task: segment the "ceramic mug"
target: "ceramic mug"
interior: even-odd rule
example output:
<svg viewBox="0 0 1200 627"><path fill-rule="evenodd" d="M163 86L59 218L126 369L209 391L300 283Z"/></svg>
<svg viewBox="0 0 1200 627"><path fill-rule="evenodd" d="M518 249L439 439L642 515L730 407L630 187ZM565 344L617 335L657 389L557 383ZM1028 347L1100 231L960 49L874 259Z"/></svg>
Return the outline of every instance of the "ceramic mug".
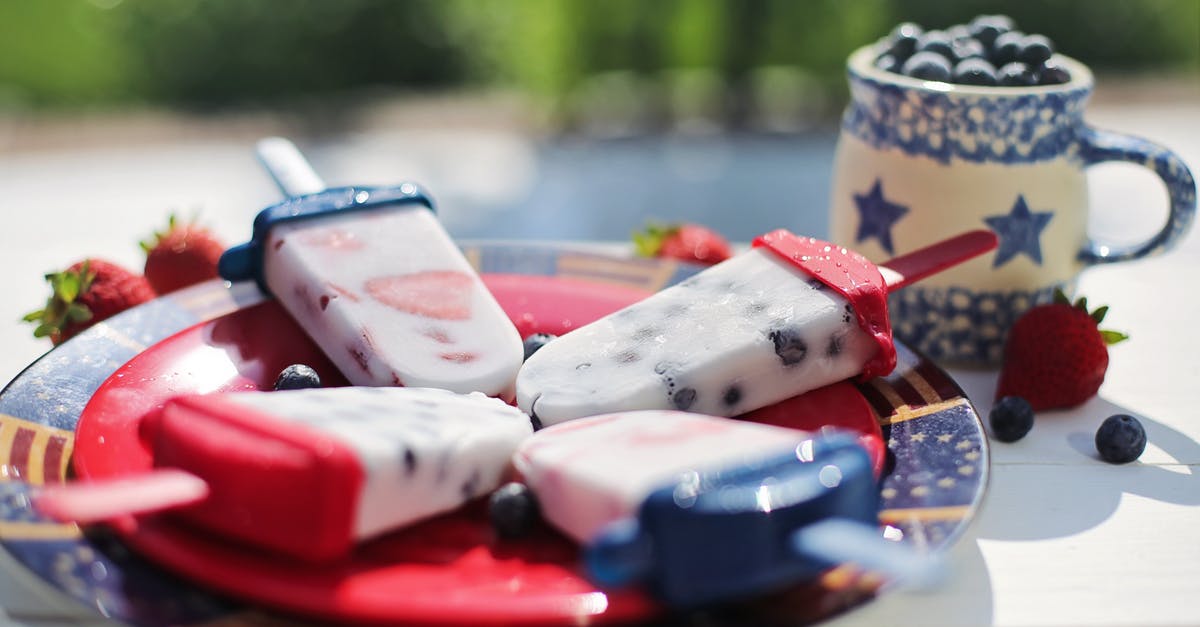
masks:
<svg viewBox="0 0 1200 627"><path fill-rule="evenodd" d="M970 229L989 228L997 234L1000 244L995 251L898 291L888 299L895 335L935 359L954 364L998 365L1008 328L1027 308L1050 300L1056 287L1072 294L1077 275L1087 266L1142 258L1170 249L1190 227L1197 206L1194 178L1177 155L1146 140L1092 128L1082 120L1093 85L1092 73L1084 64L1064 58L1072 78L1067 84L1035 87L978 87L919 80L873 68L874 53L868 46L853 53L847 62L851 101L843 117L835 159L830 210L831 240L855 249L876 263ZM1129 161L1149 168L1166 183L1170 206L1166 224L1150 240L1123 248L1089 240L1086 230L1089 204L1085 168L1104 161Z"/></svg>

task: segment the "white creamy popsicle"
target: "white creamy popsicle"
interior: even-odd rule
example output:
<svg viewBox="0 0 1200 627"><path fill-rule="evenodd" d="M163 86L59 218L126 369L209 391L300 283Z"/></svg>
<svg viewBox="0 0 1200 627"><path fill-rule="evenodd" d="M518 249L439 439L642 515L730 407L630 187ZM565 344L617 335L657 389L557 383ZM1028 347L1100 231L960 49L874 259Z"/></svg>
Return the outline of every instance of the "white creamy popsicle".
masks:
<svg viewBox="0 0 1200 627"><path fill-rule="evenodd" d="M756 423L668 410L648 410L592 416L542 429L524 442L514 456L514 464L537 497L544 518L584 546L584 565L590 579L609 589L638 583L671 606L692 607L754 596L813 578L835 565L850 562L904 579L924 578L938 566L918 551L883 539L880 533L878 485L867 452L848 434L832 431L817 434Z"/></svg>
<svg viewBox="0 0 1200 627"><path fill-rule="evenodd" d="M517 377L517 405L546 425L590 415L638 409L674 409L720 416L740 414L864 372L865 366L874 362L877 375L888 372L894 363L882 279L875 267L852 253L812 239L776 232L781 241L802 244L801 249L825 256L826 277L803 270L768 245L753 248L631 306L556 339L540 349L526 363ZM845 279L840 269L853 266L852 290L870 289L852 302L835 287Z"/></svg>
<svg viewBox="0 0 1200 627"><path fill-rule="evenodd" d="M782 427L676 411L649 410L594 416L541 430L521 444L512 461L526 483L537 496L544 517L567 535L582 543L591 542L607 524L633 516L648 493L680 478L682 473L742 465L788 453L811 441L812 434Z"/></svg>
<svg viewBox="0 0 1200 627"><path fill-rule="evenodd" d="M515 376L523 361L523 346L515 327L432 212L432 201L415 185L407 183L392 187L347 187L302 194L262 210L255 218L251 241L224 251L217 268L222 277L233 282L253 278L265 292L272 294L353 385L435 387L463 393L475 391L511 398ZM277 176L313 173L291 163L302 158L291 148L287 167L272 167ZM303 190L320 184L311 182Z"/></svg>
<svg viewBox="0 0 1200 627"><path fill-rule="evenodd" d="M323 446L340 445L352 451L364 473L356 507L354 533L359 540L457 507L465 501L490 492L496 487L516 446L533 432L527 415L501 401L478 393L463 395L439 389L349 387L267 392L240 392L199 399L190 406L214 418L224 411L223 420L244 421L281 420L280 429L312 429L312 437ZM312 487L296 486L303 491Z"/></svg>
<svg viewBox="0 0 1200 627"><path fill-rule="evenodd" d="M271 229L263 253L263 274L269 289L353 385L437 387L459 392L479 391L495 395L509 392L523 356L521 339L511 322L429 209L417 204L330 215L278 224Z"/></svg>
<svg viewBox="0 0 1200 627"><path fill-rule="evenodd" d="M508 469L517 446L533 432L528 416L502 401L477 393L462 395L439 389L376 387L343 387L279 391L185 395L173 398L141 421L141 436L153 460L154 469L111 482L73 484L42 497L40 506L57 518L87 522L125 514L168 509L187 522L226 537L312 561L337 559L359 542L458 507L469 500L492 492Z"/></svg>

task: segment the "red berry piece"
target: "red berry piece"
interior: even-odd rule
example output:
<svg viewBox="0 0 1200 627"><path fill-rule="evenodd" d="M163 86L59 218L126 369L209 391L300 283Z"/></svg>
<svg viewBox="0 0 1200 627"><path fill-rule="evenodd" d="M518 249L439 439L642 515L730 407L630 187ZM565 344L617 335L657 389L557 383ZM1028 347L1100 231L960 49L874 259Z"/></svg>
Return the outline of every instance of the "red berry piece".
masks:
<svg viewBox="0 0 1200 627"><path fill-rule="evenodd" d="M636 252L641 256L671 258L704 265L712 265L728 259L732 254L731 246L725 238L711 229L697 224L663 225L651 223L644 230L633 235Z"/></svg>
<svg viewBox="0 0 1200 627"><path fill-rule="evenodd" d="M1107 311L1107 306L1088 312L1086 299L1080 299L1072 305L1060 291L1054 303L1038 306L1025 313L1011 328L1006 342L1003 368L999 380L996 397L1017 396L1025 398L1035 411L1078 406L1093 397L1103 382L1109 361L1108 346L1128 338L1124 334L1098 329Z"/></svg>
<svg viewBox="0 0 1200 627"><path fill-rule="evenodd" d="M156 293L165 294L218 276L217 263L225 247L208 229L193 223L179 223L173 214L165 231L155 233L151 239L140 244L147 255L143 272L147 280Z"/></svg>
<svg viewBox="0 0 1200 627"><path fill-rule="evenodd" d="M23 320L37 325L34 331L35 337L49 337L54 344L58 345L89 327L125 310L153 299L155 294L146 278L114 263L98 259L88 259L72 265L64 271L45 275L47 282L51 285L52 293L43 309L27 314Z"/></svg>
<svg viewBox="0 0 1200 627"><path fill-rule="evenodd" d="M374 299L393 308L423 317L444 320L467 320L470 316L473 279L465 273L454 271L423 271L404 275L378 277L366 281L366 290Z"/></svg>

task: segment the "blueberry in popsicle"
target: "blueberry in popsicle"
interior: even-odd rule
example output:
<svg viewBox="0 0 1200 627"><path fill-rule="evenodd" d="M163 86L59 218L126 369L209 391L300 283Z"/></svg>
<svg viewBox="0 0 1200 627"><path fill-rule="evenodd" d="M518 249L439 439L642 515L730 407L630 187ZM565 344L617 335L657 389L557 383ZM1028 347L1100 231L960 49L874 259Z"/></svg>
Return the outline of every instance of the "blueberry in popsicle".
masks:
<svg viewBox="0 0 1200 627"><path fill-rule="evenodd" d="M645 409L671 409L720 416L738 415L847 378L887 375L896 363L885 299L888 292L996 247L996 237L989 231L973 231L878 265L845 248L778 230L757 238L753 248L631 306L552 340L527 360L516 378L517 404L544 426L596 414Z"/></svg>

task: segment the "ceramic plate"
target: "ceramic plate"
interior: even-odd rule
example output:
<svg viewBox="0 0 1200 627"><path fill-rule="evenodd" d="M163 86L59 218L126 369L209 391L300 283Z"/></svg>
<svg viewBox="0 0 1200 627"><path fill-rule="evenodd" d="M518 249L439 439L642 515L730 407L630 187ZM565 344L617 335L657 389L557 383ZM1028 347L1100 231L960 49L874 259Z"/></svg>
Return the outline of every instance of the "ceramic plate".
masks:
<svg viewBox="0 0 1200 627"><path fill-rule="evenodd" d="M667 616L639 592L603 593L581 578L574 545L547 528L520 542L495 540L479 504L365 545L345 562L317 570L235 547L157 517L122 520L114 529L88 529L44 521L29 507L27 494L39 483L60 481L72 472L98 477L135 473L150 463L136 435L136 424L148 409L175 393L266 387L283 366L297 361L314 365L329 383L338 383L338 374L273 302L262 302L254 288L213 282L158 300L95 327L36 361L0 394L0 460L12 481L0 483L0 543L42 579L110 616L138 625L199 624L221 619L238 625L259 614L245 602L332 620L437 624L525 623L560 624L651 619L698 620ZM811 429L820 420L856 430L879 461L883 522L889 533L935 551L948 547L975 513L986 482L986 442L977 414L952 380L931 363L899 345L900 365L891 376L856 384L842 383L757 413L755 419ZM517 245L488 245L465 250L522 334L566 331L695 273L695 268L670 262L620 259L565 250ZM812 621L872 597L881 582L845 566L827 573L820 581L763 600L704 613L710 619Z"/></svg>

